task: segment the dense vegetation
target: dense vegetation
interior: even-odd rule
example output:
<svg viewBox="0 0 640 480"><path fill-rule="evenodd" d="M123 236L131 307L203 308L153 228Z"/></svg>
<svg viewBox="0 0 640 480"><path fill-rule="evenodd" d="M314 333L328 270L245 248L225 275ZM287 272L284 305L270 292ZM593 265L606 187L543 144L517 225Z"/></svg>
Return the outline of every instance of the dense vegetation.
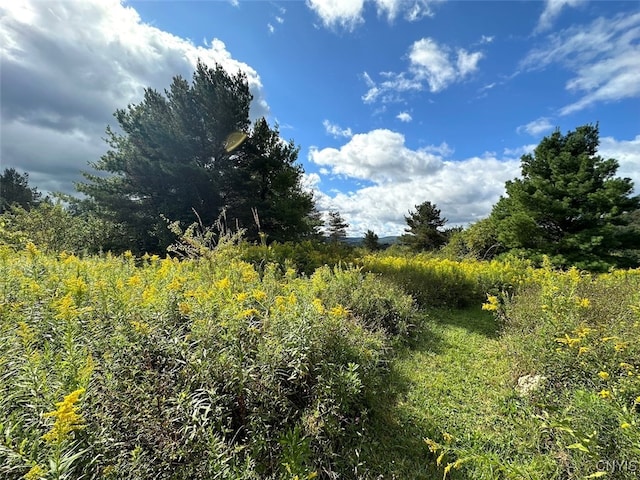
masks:
<svg viewBox="0 0 640 480"><path fill-rule="evenodd" d="M439 209L427 199L410 211L401 244L382 251L378 236L368 229L361 249L344 244L348 224L338 211L330 211L325 240L319 235L320 218L311 195L302 189L297 146L283 141L264 119L249 122L250 93L244 77L199 64L191 83L177 76L164 95L148 89L141 103L115 112L121 131L107 130L110 149L78 188L87 198L54 195L55 202L28 185L28 176L8 168L0 178L0 473L6 479L207 479L418 478L501 479L636 478L640 467L640 278L639 262L639 197L632 197L632 181L615 177L618 162L597 156L598 126L585 125L563 136L558 130L522 159L522 177L509 182L490 216L465 229L448 229Z"/></svg>
<svg viewBox="0 0 640 480"><path fill-rule="evenodd" d="M32 244L19 252L4 246L0 252L0 430L0 471L4 478L288 478L432 478L439 471L452 478L582 478L607 474L609 478L634 478L640 459L640 271L618 271L598 276L530 267L525 263L454 261L425 257L414 259L381 253L358 258L363 267L319 268L309 277L279 263L242 261L247 247L223 244L210 251L193 235L174 250L199 254L200 259L101 255L83 258L68 254L45 254ZM478 309L484 299L484 308L495 313L496 319Z"/></svg>

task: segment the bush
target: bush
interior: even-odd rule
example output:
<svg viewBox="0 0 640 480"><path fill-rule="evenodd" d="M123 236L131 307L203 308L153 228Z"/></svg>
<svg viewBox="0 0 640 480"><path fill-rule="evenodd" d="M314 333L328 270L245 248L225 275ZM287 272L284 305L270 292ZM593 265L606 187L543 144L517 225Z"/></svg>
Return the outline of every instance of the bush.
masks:
<svg viewBox="0 0 640 480"><path fill-rule="evenodd" d="M541 428L546 432L553 455L566 460L560 466L563 475L571 474L582 478L604 472L617 479L636 478L637 473L628 466L640 465L640 361L640 306L638 294L640 287L640 270L618 271L598 276L585 274L573 269L566 272L554 271L548 266L536 272L531 283L512 299L504 302L505 338L514 357L514 376L535 373L546 377L545 387L529 400L536 409ZM610 470L615 461L619 467L614 473Z"/></svg>
<svg viewBox="0 0 640 480"><path fill-rule="evenodd" d="M357 449L371 391L377 386L389 352L388 332L403 333L413 321L411 300L392 287L354 269L321 269L311 280L274 265L265 265L260 275L253 266L239 259L231 246L197 260L107 255L82 259L68 254L48 255L29 243L23 252L0 249L0 426L3 432L0 448L0 475L4 478L147 478L196 479L225 478L312 478L315 474L338 475L352 469L351 452ZM365 305L368 294L382 310Z"/></svg>

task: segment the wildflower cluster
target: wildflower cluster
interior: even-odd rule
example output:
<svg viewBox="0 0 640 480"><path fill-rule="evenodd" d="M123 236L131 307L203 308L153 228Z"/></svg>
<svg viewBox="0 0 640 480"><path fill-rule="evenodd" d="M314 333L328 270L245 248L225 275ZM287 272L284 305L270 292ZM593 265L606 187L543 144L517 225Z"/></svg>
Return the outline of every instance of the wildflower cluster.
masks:
<svg viewBox="0 0 640 480"><path fill-rule="evenodd" d="M637 402L640 391L640 329L637 293L640 289L640 270L617 271L601 275L588 275L573 269L563 272L546 267L534 272L527 286L507 308L507 333L505 337L516 353L516 371L533 371L548 378L546 390L537 395L535 400L544 429L565 440L563 455L571 459L571 469L585 476L599 474L598 464L615 450L622 459L633 462L640 462L637 447L640 443L640 409Z"/></svg>
<svg viewBox="0 0 640 480"><path fill-rule="evenodd" d="M81 395L85 392L85 388L81 388L64 397L64 401L56 403L57 409L44 415L46 417L51 417L55 419L54 424L50 431L41 437L48 443L61 443L68 439L71 432L84 428L84 421L82 417L78 412L78 408L76 405Z"/></svg>
<svg viewBox="0 0 640 480"><path fill-rule="evenodd" d="M300 478L336 461L335 450L359 441L370 389L379 381L391 343L389 334L380 328L382 320L390 329L412 323L413 303L409 296L356 269L321 269L309 278L265 264L260 272L229 250L197 260L125 255L82 258L67 254L49 255L30 244L23 252L0 247L0 380L0 424L5 435L0 453L0 477L14 471L27 478L96 478L108 472L108 478L159 478L170 470L176 478L255 478L262 475L287 476L278 457L280 436L294 425L313 454L300 472ZM365 298L371 298L373 309L367 310Z"/></svg>

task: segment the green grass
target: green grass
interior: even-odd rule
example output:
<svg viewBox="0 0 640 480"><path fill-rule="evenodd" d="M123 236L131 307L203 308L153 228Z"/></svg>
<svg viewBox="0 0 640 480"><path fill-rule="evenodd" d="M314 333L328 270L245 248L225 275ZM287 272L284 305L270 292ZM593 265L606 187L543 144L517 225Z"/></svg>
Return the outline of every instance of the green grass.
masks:
<svg viewBox="0 0 640 480"><path fill-rule="evenodd" d="M416 336L412 344L401 349L391 364L388 376L375 401L362 457L371 478L388 479L414 478L419 479L442 478L444 465L459 458L470 458L463 468L451 471L451 478L535 478L552 467L551 460L539 454L537 427L513 389L515 381L511 376L509 353L498 335L498 326L493 316L477 308L461 310L434 310L429 313L425 326ZM441 466L436 466L435 457L423 440L428 437L444 445L444 432L454 437L447 445L451 447Z"/></svg>

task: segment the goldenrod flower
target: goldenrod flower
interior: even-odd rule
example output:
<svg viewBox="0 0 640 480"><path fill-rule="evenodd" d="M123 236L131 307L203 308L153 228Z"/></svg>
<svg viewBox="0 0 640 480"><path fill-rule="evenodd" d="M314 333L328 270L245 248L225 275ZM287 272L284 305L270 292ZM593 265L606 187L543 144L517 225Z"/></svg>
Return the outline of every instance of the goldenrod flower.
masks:
<svg viewBox="0 0 640 480"><path fill-rule="evenodd" d="M228 277L226 277L214 283L214 285L217 289L224 290L229 288L230 286L230 281Z"/></svg>
<svg viewBox="0 0 640 480"><path fill-rule="evenodd" d="M591 304L589 298L582 298L578 300L578 306L582 308L589 308Z"/></svg>
<svg viewBox="0 0 640 480"><path fill-rule="evenodd" d="M236 301L241 303L245 301L248 297L248 294L245 292L241 292L235 295L235 299Z"/></svg>
<svg viewBox="0 0 640 480"><path fill-rule="evenodd" d="M180 302L178 305L178 309L180 314L184 316L187 316L192 311L191 307L188 303L184 302Z"/></svg>
<svg viewBox="0 0 640 480"><path fill-rule="evenodd" d="M345 318L349 315L349 311L343 306L341 305L337 305L329 310L329 315L334 317L341 318Z"/></svg>
<svg viewBox="0 0 640 480"><path fill-rule="evenodd" d="M256 301L261 302L265 300L267 296L267 295L263 290L255 289L251 292L253 297Z"/></svg>
<svg viewBox="0 0 640 480"><path fill-rule="evenodd" d="M41 465L35 464L37 465L32 466L30 470L24 475L24 479L27 480L39 480L47 474L47 471L40 466Z"/></svg>
<svg viewBox="0 0 640 480"><path fill-rule="evenodd" d="M575 334L580 338L584 338L590 333L594 330L593 329L589 327L585 326L580 326L574 330Z"/></svg>
<svg viewBox="0 0 640 480"><path fill-rule="evenodd" d="M246 318L258 315L260 313L254 308L249 308L251 309L246 309L239 313L241 314L237 315L241 318Z"/></svg>
<svg viewBox="0 0 640 480"><path fill-rule="evenodd" d="M619 342L614 345L614 348L617 353L618 352L625 350L628 345L628 342Z"/></svg>
<svg viewBox="0 0 640 480"><path fill-rule="evenodd" d="M607 381L610 377L609 373L608 373L604 371L600 371L598 374L599 377L603 380Z"/></svg>
<svg viewBox="0 0 640 480"><path fill-rule="evenodd" d="M490 311L494 311L498 310L499 306L499 301L497 297L492 295L487 295L487 302L482 304L482 309L485 310Z"/></svg>
<svg viewBox="0 0 640 480"><path fill-rule="evenodd" d="M315 298L312 302L313 305L315 309L318 313L323 314L325 311L325 309L323 305L321 300L319 298Z"/></svg>
<svg viewBox="0 0 640 480"><path fill-rule="evenodd" d="M51 430L41 437L48 443L59 443L67 439L70 433L73 431L82 429L84 420L77 412L78 407L74 405L78 402L80 396L86 391L83 387L65 396L62 402L56 402L57 410L44 414L45 417L54 417L55 421Z"/></svg>
<svg viewBox="0 0 640 480"><path fill-rule="evenodd" d="M602 398L604 399L608 398L611 398L611 393L609 390L603 389L597 394Z"/></svg>
<svg viewBox="0 0 640 480"><path fill-rule="evenodd" d="M627 429L631 427L631 426L632 425L627 422L623 422L622 424L621 422L620 428L623 429Z"/></svg>

